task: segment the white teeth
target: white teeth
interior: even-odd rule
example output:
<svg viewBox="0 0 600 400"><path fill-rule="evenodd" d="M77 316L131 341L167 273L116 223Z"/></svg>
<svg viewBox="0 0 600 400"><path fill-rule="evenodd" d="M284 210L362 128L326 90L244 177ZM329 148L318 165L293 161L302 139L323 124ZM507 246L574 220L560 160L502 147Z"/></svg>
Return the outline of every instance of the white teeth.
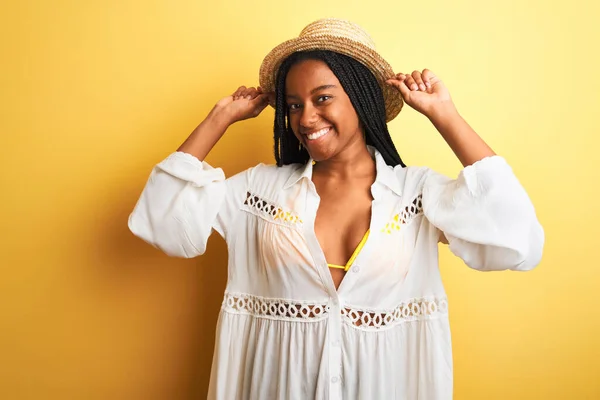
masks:
<svg viewBox="0 0 600 400"><path fill-rule="evenodd" d="M324 128L318 131L307 135L307 138L310 140L314 140L319 138L325 135L325 134L329 132L330 128Z"/></svg>

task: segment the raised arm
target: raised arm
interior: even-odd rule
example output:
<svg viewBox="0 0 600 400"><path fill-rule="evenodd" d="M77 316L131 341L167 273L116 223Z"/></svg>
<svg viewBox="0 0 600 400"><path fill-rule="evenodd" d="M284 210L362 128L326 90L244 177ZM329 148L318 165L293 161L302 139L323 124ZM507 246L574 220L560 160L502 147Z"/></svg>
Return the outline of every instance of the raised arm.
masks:
<svg viewBox="0 0 600 400"><path fill-rule="evenodd" d="M426 69L422 73L416 70L410 75L400 74L387 82L400 91L406 103L429 119L465 167L457 178L453 180L428 169L423 169L423 211L428 220L441 231L440 240L449 244L451 251L462 259L472 268L485 271L510 269L515 270L528 270L540 263L544 242L544 232L538 220L532 203L510 167L502 157L496 156L492 150L458 113L445 86L433 72Z"/></svg>
<svg viewBox="0 0 600 400"><path fill-rule="evenodd" d="M143 191L129 219L128 225L131 231L137 236L171 256L190 258L204 253L207 241L212 231L216 230L227 239L229 228L234 220L239 207L234 206L243 200L250 174L250 169L226 180L223 171L219 168L214 168L203 160L232 123L258 115L268 103L267 96L256 89L242 87L233 94L219 101L206 118L192 133L179 149L154 167Z"/></svg>
<svg viewBox="0 0 600 400"><path fill-rule="evenodd" d="M444 83L430 70L424 68L423 72L415 71L411 75L400 73L395 78L388 81L389 84L397 88L401 93L406 103L429 119L453 151L464 167L471 165L487 157L495 155L493 151L459 114Z"/></svg>
<svg viewBox="0 0 600 400"><path fill-rule="evenodd" d="M238 90L231 95L222 99L216 104L207 117L191 134L179 148L178 151L190 154L203 161L208 154L225 132L230 125L236 122L246 119L258 116L268 104L269 94L263 94L260 88L248 88L241 86Z"/></svg>

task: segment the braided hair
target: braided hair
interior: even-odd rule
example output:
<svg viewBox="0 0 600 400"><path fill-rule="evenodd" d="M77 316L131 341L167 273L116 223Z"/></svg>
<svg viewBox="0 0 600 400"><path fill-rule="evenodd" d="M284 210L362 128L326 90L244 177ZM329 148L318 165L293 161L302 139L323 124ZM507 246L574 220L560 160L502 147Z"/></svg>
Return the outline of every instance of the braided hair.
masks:
<svg viewBox="0 0 600 400"><path fill-rule="evenodd" d="M278 166L296 163L306 163L311 158L294 134L289 122L289 112L286 102L285 84L287 75L291 67L298 62L306 60L319 60L325 62L338 79L349 98L357 114L365 133L366 144L375 147L381 154L386 163L391 166L401 165L405 167L392 140L387 127L385 106L383 93L375 77L368 68L353 58L336 52L321 50L294 52L284 60L278 71L275 84L275 92L274 155Z"/></svg>

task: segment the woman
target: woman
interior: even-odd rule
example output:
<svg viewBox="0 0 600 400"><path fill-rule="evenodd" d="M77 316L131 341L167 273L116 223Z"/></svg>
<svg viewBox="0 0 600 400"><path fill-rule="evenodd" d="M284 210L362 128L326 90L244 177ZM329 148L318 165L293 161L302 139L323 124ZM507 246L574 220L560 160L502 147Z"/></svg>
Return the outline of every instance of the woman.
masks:
<svg viewBox="0 0 600 400"><path fill-rule="evenodd" d="M482 270L530 270L540 261L544 236L531 202L504 159L496 155L459 115L443 83L430 70L397 75L375 50L365 31L346 21L327 19L312 23L296 38L277 46L264 60L260 74L261 88L241 88L219 102L181 147L155 167L128 224L136 235L173 256L192 257L202 254L213 228L226 239L229 251L228 280L219 319L209 394L210 399L446 399L452 398L452 360L446 297L438 268L437 243L443 241L472 268ZM231 124L260 114L270 101L275 107L275 166L259 165L226 180L223 173L202 161ZM455 181L425 168L405 167L389 135L386 122L397 116L404 102L429 118L465 167Z"/></svg>

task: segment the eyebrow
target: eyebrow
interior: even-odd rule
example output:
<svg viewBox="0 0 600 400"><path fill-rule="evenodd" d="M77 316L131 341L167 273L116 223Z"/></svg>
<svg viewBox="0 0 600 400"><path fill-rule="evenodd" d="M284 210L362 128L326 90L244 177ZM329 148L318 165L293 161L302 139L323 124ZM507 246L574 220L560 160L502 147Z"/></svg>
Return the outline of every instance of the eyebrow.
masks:
<svg viewBox="0 0 600 400"><path fill-rule="evenodd" d="M327 85L322 85L315 88L310 91L310 94L313 94L319 91L327 89L336 88L337 88L337 86L333 84L325 84ZM292 95L287 95L286 98L298 98L298 96Z"/></svg>

